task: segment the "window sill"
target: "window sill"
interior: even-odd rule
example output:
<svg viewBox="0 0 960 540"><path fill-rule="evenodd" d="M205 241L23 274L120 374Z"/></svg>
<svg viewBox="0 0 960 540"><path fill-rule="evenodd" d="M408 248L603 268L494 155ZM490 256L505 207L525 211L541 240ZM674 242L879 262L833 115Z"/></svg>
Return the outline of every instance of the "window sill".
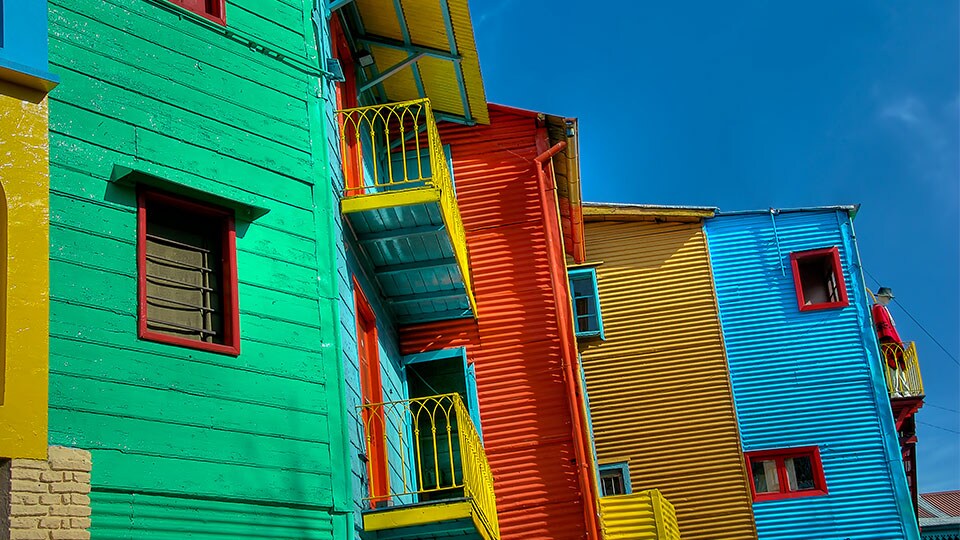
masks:
<svg viewBox="0 0 960 540"><path fill-rule="evenodd" d="M157 6L182 16L186 16L198 22L207 22L222 28L226 27L225 14L221 17L217 17L207 14L199 13L178 4L169 0L146 0Z"/></svg>
<svg viewBox="0 0 960 540"><path fill-rule="evenodd" d="M575 332L576 339L589 339L598 338L602 340L604 339L603 333L599 331L594 332Z"/></svg>
<svg viewBox="0 0 960 540"><path fill-rule="evenodd" d="M55 75L43 69L24 65L0 58L0 80L19 85L24 87L43 92L49 92L55 88L59 83L59 78Z"/></svg>
<svg viewBox="0 0 960 540"><path fill-rule="evenodd" d="M239 343L234 345L207 343L177 337L150 331L141 331L138 338L148 341L181 347L191 349L233 356L237 357L240 353L240 348Z"/></svg>
<svg viewBox="0 0 960 540"><path fill-rule="evenodd" d="M764 502L784 499L788 499L823 496L828 495L828 492L820 489L815 489L811 490L795 491L783 493L770 493L758 494L753 497L754 502Z"/></svg>
<svg viewBox="0 0 960 540"><path fill-rule="evenodd" d="M802 312L814 311L830 309L837 309L847 307L850 303L847 301L841 301L839 302L835 302L814 304L804 305L799 305L799 310Z"/></svg>

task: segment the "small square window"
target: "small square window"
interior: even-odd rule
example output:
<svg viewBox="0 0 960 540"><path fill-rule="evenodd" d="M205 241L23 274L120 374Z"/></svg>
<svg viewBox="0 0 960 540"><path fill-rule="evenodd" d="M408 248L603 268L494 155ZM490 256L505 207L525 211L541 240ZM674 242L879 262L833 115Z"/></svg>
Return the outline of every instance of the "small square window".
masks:
<svg viewBox="0 0 960 540"><path fill-rule="evenodd" d="M797 298L800 311L804 311L844 307L848 305L848 300L837 246L832 248L790 253L790 255Z"/></svg>
<svg viewBox="0 0 960 540"><path fill-rule="evenodd" d="M603 338L603 328L600 307L596 274L594 268L570 270L569 274L570 286L573 309L575 332L577 337L591 337L598 336Z"/></svg>
<svg viewBox="0 0 960 540"><path fill-rule="evenodd" d="M746 454L748 465L751 475L751 485L754 501L760 501L828 494L818 447L805 447L792 449L751 452Z"/></svg>
<svg viewBox="0 0 960 540"><path fill-rule="evenodd" d="M138 266L139 334L141 338L181 346L235 355L239 354L239 322L237 300L237 278L235 259L235 225L232 211L153 191L141 191L138 195Z"/></svg>
<svg viewBox="0 0 960 540"><path fill-rule="evenodd" d="M225 0L168 0L172 3L203 17L220 24L225 25Z"/></svg>
<svg viewBox="0 0 960 540"><path fill-rule="evenodd" d="M601 496L610 496L628 494L632 492L628 466L627 462L621 462L617 463L599 465L599 477L601 492Z"/></svg>

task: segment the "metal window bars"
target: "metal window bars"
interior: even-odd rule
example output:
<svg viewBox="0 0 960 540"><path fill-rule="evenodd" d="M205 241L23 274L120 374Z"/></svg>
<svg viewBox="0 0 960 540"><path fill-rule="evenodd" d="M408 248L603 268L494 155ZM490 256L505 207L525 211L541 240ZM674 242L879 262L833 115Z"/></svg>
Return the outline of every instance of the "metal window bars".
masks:
<svg viewBox="0 0 960 540"><path fill-rule="evenodd" d="M169 268L185 272L197 273L199 284L169 276L160 275L155 271L146 275L145 279L159 289L157 292L174 289L186 293L196 293L199 303L192 302L185 298L172 298L168 295L156 294L146 294L148 305L164 309L197 313L200 325L187 324L183 321L174 321L166 320L147 311L147 323L153 330L166 331L173 329L183 332L196 334L198 340L207 342L216 340L219 333L214 328L213 318L217 315L218 308L214 306L213 296L219 292L212 286L215 279L214 270L210 264L212 256L210 249L147 233L147 240L170 249L197 255L201 261L197 264L172 258L148 249L146 256L147 261L160 268Z"/></svg>

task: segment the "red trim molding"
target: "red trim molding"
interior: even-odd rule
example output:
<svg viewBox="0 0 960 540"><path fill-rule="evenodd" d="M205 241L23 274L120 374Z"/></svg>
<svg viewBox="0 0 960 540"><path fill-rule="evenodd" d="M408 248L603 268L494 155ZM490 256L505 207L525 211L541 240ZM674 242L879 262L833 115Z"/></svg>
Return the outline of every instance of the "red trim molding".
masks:
<svg viewBox="0 0 960 540"><path fill-rule="evenodd" d="M749 482L754 502L813 496L827 495L828 491L818 446L768 450L749 452L745 454ZM807 457L811 460L815 488L804 490L790 490L785 462L787 458ZM752 471L752 465L754 461L771 461L776 461L778 480L781 491L772 493L757 493Z"/></svg>
<svg viewBox="0 0 960 540"><path fill-rule="evenodd" d="M186 10L196 14L220 25L226 26L225 15L225 0L167 0L170 2Z"/></svg>
<svg viewBox="0 0 960 540"><path fill-rule="evenodd" d="M849 303L838 248L834 247L800 252L794 252L790 254L791 264L798 306L801 312L808 311L847 307ZM807 258L818 258L821 257L830 257L837 286L839 301L833 302L827 302L807 305L803 293L798 262Z"/></svg>
<svg viewBox="0 0 960 540"><path fill-rule="evenodd" d="M137 194L138 214L137 241L138 297L138 335L141 339L194 349L236 356L240 355L239 309L238 302L238 277L236 259L236 231L233 211L221 207L189 200L163 192L145 189L140 189ZM179 208L186 212L219 218L222 220L222 267L224 314L224 343L206 343L168 335L149 330L147 326L146 255L147 207L151 201L158 202Z"/></svg>
<svg viewBox="0 0 960 540"><path fill-rule="evenodd" d="M383 402L383 393L376 316L355 275L353 280L356 315L356 329L358 364L360 373L361 399L363 405L379 404ZM385 428L386 424L384 407L363 408L362 417L368 464L368 485L370 496L370 508L374 509L389 501L390 486Z"/></svg>

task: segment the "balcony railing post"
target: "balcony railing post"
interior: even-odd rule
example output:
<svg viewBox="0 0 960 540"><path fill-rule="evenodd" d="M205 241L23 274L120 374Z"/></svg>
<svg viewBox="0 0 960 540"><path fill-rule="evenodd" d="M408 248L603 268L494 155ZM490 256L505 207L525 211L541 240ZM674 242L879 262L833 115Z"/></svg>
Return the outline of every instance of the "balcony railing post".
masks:
<svg viewBox="0 0 960 540"><path fill-rule="evenodd" d="M907 397L923 395L923 386L915 342L910 342L905 344L893 343L882 343L881 348L888 391L892 397Z"/></svg>
<svg viewBox="0 0 960 540"><path fill-rule="evenodd" d="M394 505L445 496L452 490L463 489L463 496L470 499L479 518L494 539L499 539L499 532L492 474L484 452L479 434L460 395L454 393L400 401L363 405L359 407L364 422L364 437L369 449L374 430L370 419L380 418L391 430L383 430L397 441L385 441L385 445L394 444L399 456L400 471L391 471L395 475L399 473L404 480L398 490L396 484L390 484L388 493L371 492L367 500L371 503ZM441 444L449 454L446 459L441 459ZM423 453L428 450L432 456L424 464ZM432 482L426 482L427 474L431 472L436 475ZM416 485L407 484L407 476L415 479ZM368 462L370 474L378 465ZM449 464L450 479L443 478ZM408 450L411 454L411 460L404 455ZM446 435L446 445L439 439ZM414 470L404 470L408 463Z"/></svg>
<svg viewBox="0 0 960 540"><path fill-rule="evenodd" d="M454 185L429 99L425 99L340 110L340 143L344 153L345 197L355 197L406 189L429 188L438 190L443 221L451 237L456 261L461 272L472 312L477 313L467 253L465 233L457 202ZM421 145L421 127L426 132L425 141L430 172L426 174ZM395 178L394 158L400 158L402 178ZM417 171L411 171L407 160L415 162ZM373 178L367 178L367 166ZM408 136L413 140L412 145L408 141ZM360 134L366 133L367 140Z"/></svg>

